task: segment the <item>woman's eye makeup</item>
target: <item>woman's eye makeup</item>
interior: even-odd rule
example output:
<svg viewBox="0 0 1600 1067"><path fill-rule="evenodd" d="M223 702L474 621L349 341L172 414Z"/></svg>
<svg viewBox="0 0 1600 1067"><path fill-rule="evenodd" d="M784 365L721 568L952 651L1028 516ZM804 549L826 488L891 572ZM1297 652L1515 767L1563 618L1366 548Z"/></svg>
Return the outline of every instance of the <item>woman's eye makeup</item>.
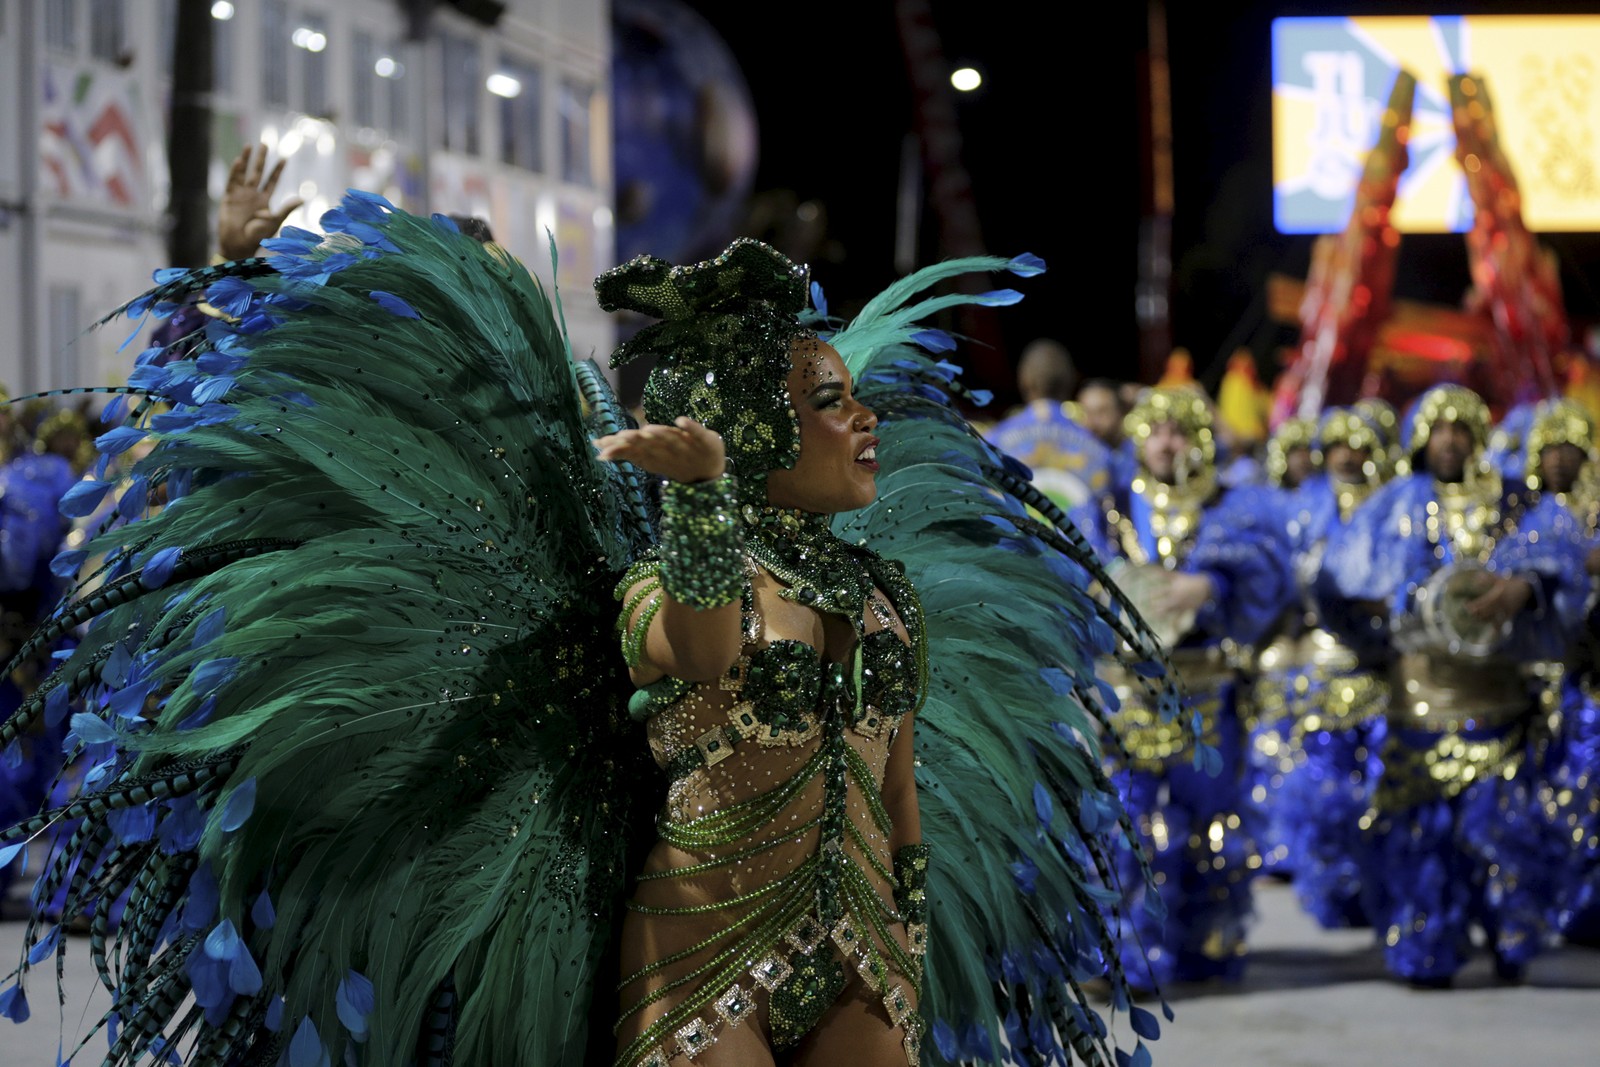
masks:
<svg viewBox="0 0 1600 1067"><path fill-rule="evenodd" d="M822 409L842 403L844 396L844 390L842 384L832 383L825 383L812 392L810 399L811 407L818 409Z"/></svg>

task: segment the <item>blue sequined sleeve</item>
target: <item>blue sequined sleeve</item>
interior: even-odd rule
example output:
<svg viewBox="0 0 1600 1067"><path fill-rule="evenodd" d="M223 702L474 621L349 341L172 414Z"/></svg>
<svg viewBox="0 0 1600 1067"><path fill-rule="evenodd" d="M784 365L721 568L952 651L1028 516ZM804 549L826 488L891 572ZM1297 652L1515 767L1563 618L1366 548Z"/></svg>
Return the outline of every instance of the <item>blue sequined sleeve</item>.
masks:
<svg viewBox="0 0 1600 1067"><path fill-rule="evenodd" d="M1258 642L1275 623L1294 595L1291 551L1281 521L1281 509L1263 488L1239 487L1228 491L1219 503L1207 511L1194 547L1182 569L1189 572L1206 574L1216 584L1216 595L1199 613L1195 626L1212 637L1226 637L1246 644Z"/></svg>
<svg viewBox="0 0 1600 1067"><path fill-rule="evenodd" d="M1511 639L1505 653L1520 659L1561 659L1582 628L1591 584L1585 566L1588 540L1577 520L1564 506L1547 497L1523 515L1515 534L1498 543L1488 563L1491 570L1528 579L1535 585L1535 599L1513 622Z"/></svg>

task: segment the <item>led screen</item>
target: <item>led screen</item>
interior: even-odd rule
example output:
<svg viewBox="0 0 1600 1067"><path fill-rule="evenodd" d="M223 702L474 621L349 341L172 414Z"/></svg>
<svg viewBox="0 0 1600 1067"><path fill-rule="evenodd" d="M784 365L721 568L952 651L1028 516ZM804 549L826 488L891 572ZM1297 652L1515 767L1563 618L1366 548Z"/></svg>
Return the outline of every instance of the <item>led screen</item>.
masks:
<svg viewBox="0 0 1600 1067"><path fill-rule="evenodd" d="M1272 27L1274 219L1283 233L1324 233L1344 228L1362 164L1377 135L1380 118L1398 69L1410 70L1418 82L1409 143L1410 163L1400 183L1393 221L1404 232L1461 232L1470 226L1472 205L1457 161L1446 80L1453 73L1481 74L1491 94L1500 140L1522 191L1524 219L1534 232L1600 231L1600 16L1377 17L1276 18Z"/></svg>

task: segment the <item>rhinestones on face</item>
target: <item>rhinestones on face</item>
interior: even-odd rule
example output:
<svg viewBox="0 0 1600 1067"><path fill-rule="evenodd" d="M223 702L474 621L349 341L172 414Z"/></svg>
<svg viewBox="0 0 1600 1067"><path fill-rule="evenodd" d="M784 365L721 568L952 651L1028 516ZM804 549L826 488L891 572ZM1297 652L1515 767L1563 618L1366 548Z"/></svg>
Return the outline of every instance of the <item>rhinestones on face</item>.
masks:
<svg viewBox="0 0 1600 1067"><path fill-rule="evenodd" d="M737 1027L756 1010L755 998L735 983L723 996L716 1000L715 1005L718 1012L730 1027Z"/></svg>

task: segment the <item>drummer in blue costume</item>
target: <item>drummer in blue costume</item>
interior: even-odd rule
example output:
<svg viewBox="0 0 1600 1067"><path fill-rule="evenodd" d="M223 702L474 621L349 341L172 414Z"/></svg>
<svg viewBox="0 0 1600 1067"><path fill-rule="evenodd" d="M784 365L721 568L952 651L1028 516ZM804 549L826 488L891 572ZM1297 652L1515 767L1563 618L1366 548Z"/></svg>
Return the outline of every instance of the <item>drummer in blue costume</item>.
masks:
<svg viewBox="0 0 1600 1067"><path fill-rule="evenodd" d="M1222 489L1218 485L1210 411L1203 394L1180 388L1152 390L1127 417L1126 428L1141 460L1126 511L1108 514L1108 533L1122 565L1116 571L1150 623L1167 638L1191 713L1198 718L1205 745L1196 754L1154 714L1134 680L1109 669L1105 673L1122 702L1116 725L1128 744L1116 773L1128 808L1150 848L1160 899L1149 899L1139 888L1135 859L1128 853L1121 875L1133 937L1124 940L1129 976L1143 975L1152 984L1242 976L1246 952L1245 924L1251 910L1250 884L1260 860L1241 823L1243 732L1237 711L1241 667L1249 665L1252 647L1280 615L1293 591L1288 546L1262 488Z"/></svg>
<svg viewBox="0 0 1600 1067"><path fill-rule="evenodd" d="M1546 709L1559 707L1557 735L1546 756L1545 771L1550 788L1541 795L1550 833L1541 844L1570 861L1566 876L1553 895L1554 923L1570 941L1600 945L1600 694L1597 690L1593 637L1570 648L1564 661L1532 663ZM1595 431L1589 416L1574 401L1544 401L1534 410L1524 442L1524 474L1531 501L1520 527L1543 538L1576 537L1584 550L1587 570L1592 577L1600 568L1600 487L1595 464ZM1589 631L1593 635L1595 615L1591 613Z"/></svg>
<svg viewBox="0 0 1600 1067"><path fill-rule="evenodd" d="M1277 791L1281 787L1289 756L1287 740L1294 722L1295 683L1304 673L1300 646L1307 624L1305 607L1299 598L1290 600L1269 637L1258 650L1248 702L1243 708L1247 725L1245 786L1249 830L1260 852L1264 874L1288 875L1288 851L1283 830L1274 818ZM1321 457L1315 446L1317 425L1314 419L1296 417L1282 421L1267 440L1264 464L1269 497L1277 511L1274 521L1289 529L1293 500L1297 489L1317 472Z"/></svg>
<svg viewBox="0 0 1600 1067"><path fill-rule="evenodd" d="M1112 490L1112 453L1084 424L1083 413L1070 398L1076 376L1069 354L1057 343L1042 339L1027 346L1018 369L1018 386L1025 405L994 426L986 435L993 445L1024 463L1033 474L1032 484L1073 517L1079 527L1094 539L1103 502Z"/></svg>
<svg viewBox="0 0 1600 1067"><path fill-rule="evenodd" d="M1252 736L1252 763L1263 773L1251 784L1251 804L1263 824L1264 852L1270 862L1277 849L1282 872L1292 875L1300 903L1325 928L1366 924L1362 899L1369 876L1370 838L1361 823L1378 777L1377 753L1384 737L1387 702L1386 642L1368 639L1354 646L1323 622L1315 607L1312 586L1330 535L1350 522L1358 508L1391 474L1379 425L1353 410L1337 408L1325 413L1315 431L1314 446L1322 468L1286 499L1286 529L1295 554L1300 630L1274 641L1262 658L1262 674L1255 689L1261 724Z"/></svg>
<svg viewBox="0 0 1600 1067"><path fill-rule="evenodd" d="M60 546L66 528L56 505L76 479L68 460L40 447L12 457L9 453L11 441L9 416L0 436L0 564L0 657L8 661L59 594L58 582L47 567ZM45 724L0 750L0 825L9 825L39 809L59 764L60 723ZM47 658L0 677L0 722L9 716L23 701L49 667ZM0 867L0 899L8 891L21 862L21 858ZM0 406L10 399L0 387Z"/></svg>
<svg viewBox="0 0 1600 1067"><path fill-rule="evenodd" d="M1502 979L1516 981L1550 934L1544 895L1559 873L1522 844L1540 832L1536 815L1523 803L1537 770L1530 757L1540 737L1535 701L1517 664L1560 657L1580 616L1587 585L1579 545L1570 538L1539 538L1516 529L1496 471L1481 461L1490 421L1483 401L1468 389L1448 384L1425 392L1404 422L1412 472L1383 488L1331 537L1317 586L1325 615L1355 644L1378 632L1386 634L1394 652L1389 726L1371 818L1383 891L1371 906L1390 972L1422 988L1448 987L1470 951L1470 926L1483 924Z"/></svg>

